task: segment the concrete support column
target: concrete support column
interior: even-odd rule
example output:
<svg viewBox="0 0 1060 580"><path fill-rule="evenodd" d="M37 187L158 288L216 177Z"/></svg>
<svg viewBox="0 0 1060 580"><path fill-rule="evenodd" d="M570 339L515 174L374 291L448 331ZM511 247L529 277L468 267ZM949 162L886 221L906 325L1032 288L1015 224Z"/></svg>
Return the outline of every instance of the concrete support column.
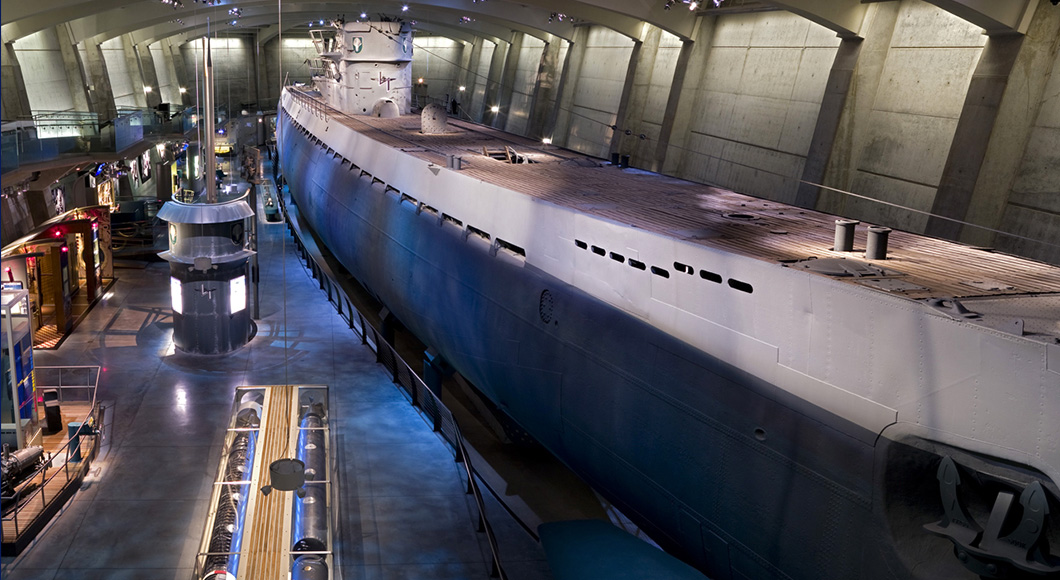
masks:
<svg viewBox="0 0 1060 580"><path fill-rule="evenodd" d="M659 48L662 30L653 26L647 28L647 33L642 41L634 45L631 63L636 57L636 65L627 71L626 83L616 122L619 130L612 135L611 151L631 156L637 167L645 167L650 164L642 153L642 146L648 143L637 136L644 133L641 127L645 114L652 77ZM630 81L630 71L633 77Z"/></svg>
<svg viewBox="0 0 1060 580"><path fill-rule="evenodd" d="M6 42L3 47L2 58L2 72L0 72L0 106L3 120L13 120L31 115L31 109L22 74L21 67L18 61L13 42Z"/></svg>
<svg viewBox="0 0 1060 580"><path fill-rule="evenodd" d="M682 42L682 46L677 61L658 138L654 146L654 151L648 165L649 170L656 172L661 172L665 164L669 144L673 131L690 61L694 52L695 46L694 40L690 39Z"/></svg>
<svg viewBox="0 0 1060 580"><path fill-rule="evenodd" d="M494 127L499 127L499 115L490 112L491 106L499 106L500 95L510 43L500 42L494 49L487 81L483 105L484 109L483 121Z"/></svg>
<svg viewBox="0 0 1060 580"><path fill-rule="evenodd" d="M506 129L509 111L511 105L517 69L523 45L524 33L513 31L510 44L505 59L503 73L500 78L500 84L498 88L496 104L500 109L492 126Z"/></svg>
<svg viewBox="0 0 1060 580"><path fill-rule="evenodd" d="M825 174L835 143L848 95L851 89L862 45L862 38L844 38L839 46L830 72L801 179L805 182L823 184ZM815 208L820 192L818 187L804 183L799 183L794 204L804 208Z"/></svg>
<svg viewBox="0 0 1060 580"><path fill-rule="evenodd" d="M469 79L471 72L471 68L476 61L473 59L477 49L480 45L481 39L476 38L474 43L463 43L459 61L459 67L457 71L456 86L454 90L455 98L458 102L460 109L458 116L466 118L467 114L463 108L470 104ZM461 86L465 87L464 91L458 90Z"/></svg>
<svg viewBox="0 0 1060 580"><path fill-rule="evenodd" d="M536 78L527 129L527 136L535 139L552 137L552 127L548 124L553 117L552 112L555 108L559 85L562 78L561 64L559 59L563 40L557 37L553 37L551 42L547 43L542 51Z"/></svg>
<svg viewBox="0 0 1060 580"><path fill-rule="evenodd" d="M178 88L183 87L187 90L181 94L181 104L186 107L193 103L190 86L191 80L189 78L183 57L178 46L173 43L171 39L165 39L163 52L166 54L175 74L175 80L178 84Z"/></svg>
<svg viewBox="0 0 1060 580"><path fill-rule="evenodd" d="M66 77L70 96L76 111L89 111L89 106L86 79L81 61L80 55L74 42L69 22L56 26L56 32L63 62L66 70ZM71 73L76 70L77 74Z"/></svg>
<svg viewBox="0 0 1060 580"><path fill-rule="evenodd" d="M926 235L956 240L962 229L962 224L944 218L964 221L970 205L974 189L998 114L1007 82L1023 42L1023 36L990 37L983 51L969 85L931 212L925 231Z"/></svg>
<svg viewBox="0 0 1060 580"><path fill-rule="evenodd" d="M465 52L470 51L470 56L465 78L466 90L460 100L462 113L479 123L482 119L482 99L477 98L478 92L478 86L483 84L484 79L478 74L485 40L477 36L469 49L465 47Z"/></svg>
<svg viewBox="0 0 1060 580"><path fill-rule="evenodd" d="M130 36L126 34L121 36L122 52L126 62L126 69L127 73L130 77L130 82L133 88L132 94L137 107L148 107L147 99L143 87L147 85L143 74L141 62L136 47L132 42Z"/></svg>
<svg viewBox="0 0 1060 580"><path fill-rule="evenodd" d="M264 102L265 95L262 89L264 85L264 81L263 74L264 68L262 64L264 60L261 52L262 48L258 40L258 35L255 35L253 46L250 47L252 68L250 78L252 85L249 89L248 94L253 98L258 110L262 111L269 109Z"/></svg>
<svg viewBox="0 0 1060 580"><path fill-rule="evenodd" d="M711 16L699 17L690 42L686 42L682 48L681 59L675 71L675 84L678 76L682 77L679 89L675 86L668 101L667 114L663 129L668 135L667 139L660 138L658 147L665 147L665 154L661 159L657 149L655 157L662 172L673 175L684 175L685 153L691 132L692 119L700 105L698 101L707 60L710 53L717 17ZM688 51L687 64L682 64L686 51ZM676 92L678 101L673 103Z"/></svg>
<svg viewBox="0 0 1060 580"><path fill-rule="evenodd" d="M624 131L627 127L626 123L630 108L630 104L644 45L644 41L635 40L627 67L623 89L617 111L616 118L620 124L618 130L613 132L609 149L610 153L620 152L625 135ZM653 51L649 50L646 54L653 59ZM650 64L643 69L650 72ZM656 48L658 43L658 38L656 37ZM653 29L656 33L659 29Z"/></svg>
<svg viewBox="0 0 1060 580"><path fill-rule="evenodd" d="M1055 170L1060 164L1060 110L1056 88L1060 79L1060 10L1044 0L1040 1L1009 75L986 150L965 215L965 221L1060 245L1060 235L1055 223L1060 222L1060 207L1057 194L1060 189L1060 174ZM990 246L1054 263L1060 262L1060 250L1055 246L1037 244L1009 236L1002 236L980 228L964 227L960 234L961 241L977 245ZM998 39L991 38L987 47Z"/></svg>
<svg viewBox="0 0 1060 580"><path fill-rule="evenodd" d="M859 52L849 93L845 101L826 166L824 180L817 182L846 191L850 191L862 142L870 137L868 121L880 84L899 14L900 2L883 2L870 5L862 29L863 40ZM827 191L819 191L814 209L845 216L847 196Z"/></svg>
<svg viewBox="0 0 1060 580"><path fill-rule="evenodd" d="M83 72L90 81L87 92L90 111L96 113L101 121L112 120L117 116L115 103L105 60L103 56L101 44L97 44L92 39L81 42L80 49L82 56Z"/></svg>
<svg viewBox="0 0 1060 580"><path fill-rule="evenodd" d="M570 126L570 119L576 85L584 62L589 31L589 27L576 27L574 39L568 48L566 61L563 68L558 89L559 99L553 111L553 116L550 121L554 142L561 145L567 145Z"/></svg>
<svg viewBox="0 0 1060 580"><path fill-rule="evenodd" d="M147 46L132 45L133 51L136 56L140 75L144 85L152 88L151 93L145 93L145 101L148 108L157 108L162 102L157 73L156 73L153 56Z"/></svg>

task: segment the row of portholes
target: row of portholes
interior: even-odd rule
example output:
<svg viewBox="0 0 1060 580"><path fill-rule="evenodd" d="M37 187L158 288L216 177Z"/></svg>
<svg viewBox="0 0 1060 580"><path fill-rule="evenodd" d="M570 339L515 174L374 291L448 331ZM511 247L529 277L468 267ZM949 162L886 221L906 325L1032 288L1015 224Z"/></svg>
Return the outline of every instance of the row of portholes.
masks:
<svg viewBox="0 0 1060 580"><path fill-rule="evenodd" d="M495 255L500 251L522 259L526 257L525 250L521 247L500 238L494 238L488 233L469 224L465 227L462 221L422 202L390 185L361 168L331 148L301 125L292 119L302 132L312 140L320 147L337 158L341 156L341 163L350 163L350 171L360 171L361 178L367 176L372 180L373 184L377 182L384 186L384 192L394 191L398 196L399 203L408 203L416 209L417 213L425 211L436 216L440 216L439 224L451 224L464 229L465 237L472 235L491 243L490 253Z"/></svg>
<svg viewBox="0 0 1060 580"><path fill-rule="evenodd" d="M649 270L648 264L633 258L627 258L618 252L610 252L599 246L589 244L579 239L574 239L575 244L578 248L591 251L592 253L602 257L608 257L612 260L619 263L625 263L638 270L644 271ZM753 293L753 288L751 284L737 279L729 278L726 283L730 288L747 293ZM724 279L720 274L706 270L700 269L699 274L701 279L721 285ZM695 267L675 261L673 265L676 272L694 275L696 271ZM653 265L650 268L651 273L662 278L670 278L670 272L665 268Z"/></svg>

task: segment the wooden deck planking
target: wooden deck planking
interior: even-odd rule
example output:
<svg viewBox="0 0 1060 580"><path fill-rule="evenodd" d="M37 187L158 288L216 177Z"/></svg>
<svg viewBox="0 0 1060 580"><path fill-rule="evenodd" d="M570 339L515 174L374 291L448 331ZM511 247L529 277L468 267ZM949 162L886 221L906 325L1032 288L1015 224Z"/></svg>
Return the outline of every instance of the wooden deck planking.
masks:
<svg viewBox="0 0 1060 580"><path fill-rule="evenodd" d="M471 177L537 198L668 237L769 262L801 260L813 257L842 257L863 261L867 222L858 226L854 252L832 252L835 216L661 175L627 171L608 166L582 167L573 161L587 158L572 152L543 148L539 142L462 121L449 121L454 134L426 135L419 133L417 118L409 116L387 119L332 114L331 118L391 147L427 150L411 152L416 157L437 163L450 153L462 154L470 164L462 171ZM890 234L888 259L876 264L905 274L901 279L926 289L902 293L911 298L942 296L964 297L1005 294L1060 292L1060 268L1030 260L896 230ZM481 155L483 145L492 150L509 144L520 153L542 159L542 163L513 165ZM1010 286L1012 290L988 291L961 283L989 279ZM736 212L754 215L759 219L741 222L725 216ZM694 231L711 233L703 237L690 235ZM450 208L437 208L452 215ZM504 232L489 232L503 237ZM854 279L839 279L854 284Z"/></svg>
<svg viewBox="0 0 1060 580"><path fill-rule="evenodd" d="M284 536L284 521L286 505L290 498L288 493L274 492L266 496L255 491L257 503L254 512L254 520L251 524L250 533L244 544L246 553L246 569L239 572L242 578L266 580L281 580L287 578L288 573L286 540ZM271 386L269 407L266 413L266 422L259 437L259 471L258 481L267 482L270 463L287 455L290 432L290 411L294 388L290 386Z"/></svg>

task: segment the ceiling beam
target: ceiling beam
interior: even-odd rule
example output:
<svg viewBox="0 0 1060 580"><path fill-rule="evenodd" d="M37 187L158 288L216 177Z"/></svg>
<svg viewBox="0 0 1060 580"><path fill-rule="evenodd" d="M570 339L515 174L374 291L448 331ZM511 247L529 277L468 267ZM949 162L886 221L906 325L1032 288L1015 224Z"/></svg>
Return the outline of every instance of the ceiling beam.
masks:
<svg viewBox="0 0 1060 580"><path fill-rule="evenodd" d="M1039 0L926 0L929 2L965 20L982 28L990 35L1017 34L1025 34L1038 4Z"/></svg>

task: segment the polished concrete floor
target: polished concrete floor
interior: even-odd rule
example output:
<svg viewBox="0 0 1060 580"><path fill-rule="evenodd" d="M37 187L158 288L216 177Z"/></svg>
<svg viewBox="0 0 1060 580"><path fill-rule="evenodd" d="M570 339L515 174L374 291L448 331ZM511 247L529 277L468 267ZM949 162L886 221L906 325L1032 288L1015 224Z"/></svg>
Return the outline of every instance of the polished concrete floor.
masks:
<svg viewBox="0 0 1060 580"><path fill-rule="evenodd" d="M99 396L106 407L106 438L99 457L81 490L31 547L16 558L2 558L3 579L191 579L236 386L274 384L322 384L330 386L334 468L340 499L334 511L341 579L424 579L489 578L490 558L485 536L477 531L477 511L452 453L393 384L368 347L363 347L304 269L283 224L260 225L261 312L256 336L245 348L224 356L193 356L174 351L169 299L169 266L164 263L125 264L114 273L119 280L58 350L36 352L37 365L102 365ZM551 578L541 548L489 497L489 518L498 534L502 559L509 579Z"/></svg>

